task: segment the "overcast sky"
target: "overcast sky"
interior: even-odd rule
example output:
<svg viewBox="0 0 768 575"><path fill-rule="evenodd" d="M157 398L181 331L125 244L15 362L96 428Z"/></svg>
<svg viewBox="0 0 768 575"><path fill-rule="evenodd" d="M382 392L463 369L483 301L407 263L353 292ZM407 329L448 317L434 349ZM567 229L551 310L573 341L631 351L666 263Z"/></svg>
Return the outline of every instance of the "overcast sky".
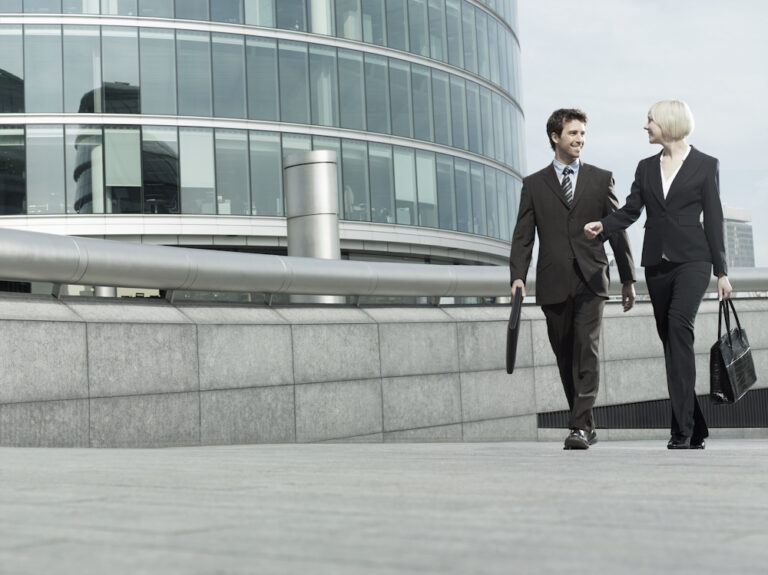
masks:
<svg viewBox="0 0 768 575"><path fill-rule="evenodd" d="M676 98L686 100L693 111L696 127L688 142L720 160L721 199L724 205L748 209L752 213L757 267L768 267L768 157L768 36L768 2L761 0L518 0L519 32L521 46L522 104L526 120L527 175L545 166L554 157L547 141L545 126L550 112L561 107L579 107L589 114L583 160L614 172L618 199L622 206L629 191L638 161L659 152L660 146L649 144L643 127L649 107L658 100ZM637 266L640 260L643 218L629 229Z"/></svg>

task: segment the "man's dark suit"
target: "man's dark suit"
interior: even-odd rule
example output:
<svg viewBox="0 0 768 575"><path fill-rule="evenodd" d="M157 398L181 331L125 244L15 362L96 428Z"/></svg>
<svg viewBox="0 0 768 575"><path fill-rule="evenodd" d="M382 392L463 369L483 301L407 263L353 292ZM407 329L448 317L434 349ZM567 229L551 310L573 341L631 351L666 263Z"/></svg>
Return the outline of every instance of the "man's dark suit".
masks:
<svg viewBox="0 0 768 575"><path fill-rule="evenodd" d="M646 268L646 280L653 307L658 332L664 346L668 387L672 409L672 436L691 437L693 442L700 442L709 433L695 394L694 322L701 300L708 286L711 270L716 275L725 274L727 270L723 226L723 215L719 195L719 173L718 160L692 147L664 198L660 165L661 152L638 163L634 182L624 207L602 220L604 238L636 222L645 206L647 217L641 265Z"/></svg>
<svg viewBox="0 0 768 575"><path fill-rule="evenodd" d="M550 165L524 179L517 222L513 236L510 257L511 283L520 278L525 283L532 256L535 234L539 236L539 249L536 274L536 301L545 313L550 343L557 359L561 379L571 411L569 427L590 431L594 428L592 412L599 384L599 365L598 344L604 301L608 297L609 277L608 259L601 243L587 240L582 229L587 222L598 220L615 211L618 206L611 173L588 164L580 163L572 207L567 206L554 166ZM610 239L622 283L634 281L634 264L626 234L620 231Z"/></svg>

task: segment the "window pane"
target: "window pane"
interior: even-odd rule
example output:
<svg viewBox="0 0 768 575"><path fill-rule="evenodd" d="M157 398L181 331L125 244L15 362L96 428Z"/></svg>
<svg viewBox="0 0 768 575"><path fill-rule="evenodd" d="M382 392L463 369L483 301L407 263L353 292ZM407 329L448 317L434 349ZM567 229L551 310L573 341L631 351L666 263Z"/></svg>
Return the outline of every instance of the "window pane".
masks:
<svg viewBox="0 0 768 575"><path fill-rule="evenodd" d="M176 61L174 31L169 30L142 28L140 32L141 82L141 111L146 114L176 114Z"/></svg>
<svg viewBox="0 0 768 575"><path fill-rule="evenodd" d="M499 161L504 161L504 156L503 123L503 118L501 105L502 103L501 97L496 93L492 93L493 117L495 157Z"/></svg>
<svg viewBox="0 0 768 575"><path fill-rule="evenodd" d="M496 191L496 170L485 165L485 186L487 229L487 235L493 237L499 237L498 218L498 197Z"/></svg>
<svg viewBox="0 0 768 575"><path fill-rule="evenodd" d="M416 215L416 186L415 163L414 151L411 149L395 146L394 153L395 192L396 200L396 223L400 224L413 225L417 224Z"/></svg>
<svg viewBox="0 0 768 575"><path fill-rule="evenodd" d="M370 180L372 211L372 218L373 222L395 223L395 205L393 171L393 155L391 145L370 142L368 146L369 150L369 158Z"/></svg>
<svg viewBox="0 0 768 575"><path fill-rule="evenodd" d="M29 13L61 13L61 0L24 0L24 12Z"/></svg>
<svg viewBox="0 0 768 575"><path fill-rule="evenodd" d="M411 67L412 71L412 94L414 126L414 138L430 141L434 141L433 122L432 89L430 72L428 68L414 63Z"/></svg>
<svg viewBox="0 0 768 575"><path fill-rule="evenodd" d="M429 57L429 44L428 25L427 0L411 0L408 5L410 52Z"/></svg>
<svg viewBox="0 0 768 575"><path fill-rule="evenodd" d="M498 201L497 206L499 233L499 238L506 241L510 241L510 229L508 217L508 206L507 175L497 170L496 173L497 195Z"/></svg>
<svg viewBox="0 0 768 575"><path fill-rule="evenodd" d="M102 34L103 74L104 109L106 113L134 114L139 112L140 97L139 88L138 37L137 28L125 27L103 27Z"/></svg>
<svg viewBox="0 0 768 575"><path fill-rule="evenodd" d="M201 20L205 21L209 19L208 4L208 0L176 0L175 12L178 19Z"/></svg>
<svg viewBox="0 0 768 575"><path fill-rule="evenodd" d="M141 213L141 163L140 132L138 127L121 127L107 127L104 131L105 153L105 183L106 195L105 212L110 213Z"/></svg>
<svg viewBox="0 0 768 575"><path fill-rule="evenodd" d="M306 23L305 0L276 0L276 12L277 28L299 31L307 31Z"/></svg>
<svg viewBox="0 0 768 575"><path fill-rule="evenodd" d="M337 214L343 214L343 196L342 185L343 181L342 172L342 159L341 140L338 138L318 136L312 136L312 150L330 150L336 152L337 164L337 182L338 210Z"/></svg>
<svg viewBox="0 0 768 575"><path fill-rule="evenodd" d="M275 27L274 0L245 0L245 20L247 24L269 27Z"/></svg>
<svg viewBox="0 0 768 575"><path fill-rule="evenodd" d="M243 0L212 0L210 4L210 17L211 21L231 23L244 23L243 4Z"/></svg>
<svg viewBox="0 0 768 575"><path fill-rule="evenodd" d="M142 130L142 166L144 193L143 198L143 213L179 213L179 184L178 139L177 128L171 127L145 126Z"/></svg>
<svg viewBox="0 0 768 575"><path fill-rule="evenodd" d="M388 72L387 58L365 53L365 73L367 120L368 130L373 132L390 133L390 128Z"/></svg>
<svg viewBox="0 0 768 575"><path fill-rule="evenodd" d="M366 143L358 141L344 139L342 143L342 170L343 176L344 220L370 221L370 204L368 182L368 153Z"/></svg>
<svg viewBox="0 0 768 575"><path fill-rule="evenodd" d="M475 10L472 5L465 1L462 4L462 17L464 60L464 66L469 72L477 73L477 52L476 33Z"/></svg>
<svg viewBox="0 0 768 575"><path fill-rule="evenodd" d="M513 119L514 115L513 106L509 101L502 99L503 123L503 127L502 127L504 143L504 148L505 152L503 162L510 166L515 166L514 157L513 141L514 125Z"/></svg>
<svg viewBox="0 0 768 575"><path fill-rule="evenodd" d="M5 13L22 13L22 0L0 0L0 12Z"/></svg>
<svg viewBox="0 0 768 575"><path fill-rule="evenodd" d="M476 30L477 52L478 70L480 75L486 78L490 77L488 45L487 18L486 13L481 10L476 10Z"/></svg>
<svg viewBox="0 0 768 575"><path fill-rule="evenodd" d="M174 0L139 0L139 16L151 17L174 18Z"/></svg>
<svg viewBox="0 0 768 575"><path fill-rule="evenodd" d="M102 0L101 7L101 13L107 15L114 15L137 16L137 4L136 0Z"/></svg>
<svg viewBox="0 0 768 575"><path fill-rule="evenodd" d="M246 43L248 94L248 106L249 118L253 119L279 121L277 55L277 44L275 40L262 38L248 37Z"/></svg>
<svg viewBox="0 0 768 575"><path fill-rule="evenodd" d="M485 187L485 182L483 166L472 161L470 170L471 176L472 207L474 234L487 235L486 216Z"/></svg>
<svg viewBox="0 0 768 575"><path fill-rule="evenodd" d="M468 141L469 150L478 154L482 153L483 144L482 141L482 125L480 99L479 86L473 82L467 80L466 84Z"/></svg>
<svg viewBox="0 0 768 575"><path fill-rule="evenodd" d="M341 49L338 52L338 66L340 93L340 123L343 128L362 130L366 129L363 55L359 52Z"/></svg>
<svg viewBox="0 0 768 575"><path fill-rule="evenodd" d="M3 80L3 84L0 90L0 113L19 113L24 112L24 75L22 27L13 25L11 26L0 26L0 76Z"/></svg>
<svg viewBox="0 0 768 575"><path fill-rule="evenodd" d="M309 13L310 31L315 34L332 35L334 34L333 0L311 0L308 7Z"/></svg>
<svg viewBox="0 0 768 575"><path fill-rule="evenodd" d="M212 61L214 96L214 113L216 117L246 118L245 68L244 39L242 35L220 34L212 34Z"/></svg>
<svg viewBox="0 0 768 575"><path fill-rule="evenodd" d="M282 157L284 158L291 155L298 154L303 154L312 150L311 138L309 135L284 133L282 136Z"/></svg>
<svg viewBox="0 0 768 575"><path fill-rule="evenodd" d="M385 4L384 0L362 0L362 18L363 40L368 43L372 43L380 45L386 45L386 25Z"/></svg>
<svg viewBox="0 0 768 575"><path fill-rule="evenodd" d="M25 27L24 55L26 75L24 83L25 87L25 107L27 113L42 112L53 113L62 112L63 104L62 69L62 49L61 28L57 26L29 26Z"/></svg>
<svg viewBox="0 0 768 575"><path fill-rule="evenodd" d="M441 144L448 145L452 144L451 129L450 89L449 84L448 74L437 70L432 70L432 76L433 98L434 113L435 141Z"/></svg>
<svg viewBox="0 0 768 575"><path fill-rule="evenodd" d="M311 115L313 125L334 126L339 126L337 63L335 48L313 45L310 48Z"/></svg>
<svg viewBox="0 0 768 575"><path fill-rule="evenodd" d="M279 41L279 62L281 110L281 121L308 124L310 120L310 112L308 86L308 64L307 45L302 42Z"/></svg>
<svg viewBox="0 0 768 575"><path fill-rule="evenodd" d="M70 113L102 113L101 90L101 43L99 29L95 27L63 26L64 73L64 111Z"/></svg>
<svg viewBox="0 0 768 575"><path fill-rule="evenodd" d="M461 6L461 0L446 0L446 20L447 38L448 62L455 66L464 67L464 53L462 31Z"/></svg>
<svg viewBox="0 0 768 575"><path fill-rule="evenodd" d="M446 29L445 28L445 4L444 0L429 0L429 21L430 49L431 57L438 60L447 61Z"/></svg>
<svg viewBox="0 0 768 575"><path fill-rule="evenodd" d="M437 227L437 199L436 180L435 157L435 153L418 150L416 154L417 180L419 215L419 225L429 227Z"/></svg>
<svg viewBox="0 0 768 575"><path fill-rule="evenodd" d="M407 51L409 46L408 37L408 23L407 0L387 0L386 5L386 22L388 46L405 51Z"/></svg>
<svg viewBox="0 0 768 575"><path fill-rule="evenodd" d="M467 132L467 118L466 114L467 110L465 87L465 81L461 78L454 76L450 76L452 130L453 146L468 149Z"/></svg>
<svg viewBox="0 0 768 575"><path fill-rule="evenodd" d="M26 212L26 186L25 182L26 166L26 161L24 145L24 128L20 126L0 126L0 177L0 215L7 215L22 214Z"/></svg>
<svg viewBox="0 0 768 575"><path fill-rule="evenodd" d="M279 133L252 131L249 133L250 147L250 163L252 176L251 183L252 211L253 215L266 216L283 216L282 171L281 146Z"/></svg>
<svg viewBox="0 0 768 575"><path fill-rule="evenodd" d="M27 127L26 149L27 195L27 214L65 214L64 155L64 140L63 125L32 125Z"/></svg>
<svg viewBox="0 0 768 575"><path fill-rule="evenodd" d="M102 131L101 127L85 126L65 126L66 146L65 150L66 157L67 213L104 213L103 162Z"/></svg>
<svg viewBox="0 0 768 575"><path fill-rule="evenodd" d="M179 133L182 201L182 213L189 214L214 214L216 194L215 185L213 133L211 129L201 128L180 128Z"/></svg>
<svg viewBox="0 0 768 575"><path fill-rule="evenodd" d="M491 93L488 89L480 86L480 95L483 137L483 154L491 158L495 157L495 153L493 123L493 117Z"/></svg>
<svg viewBox="0 0 768 575"><path fill-rule="evenodd" d="M212 116L211 87L210 45L209 33L204 32L177 31L177 40L178 110L180 115L201 116Z"/></svg>
<svg viewBox="0 0 768 575"><path fill-rule="evenodd" d="M249 174L249 158L247 132L243 130L233 130L217 129L215 133L216 185L218 214L223 215L233 214L246 215L250 213Z"/></svg>
<svg viewBox="0 0 768 575"><path fill-rule="evenodd" d="M88 14L100 14L100 0L63 0L62 5L62 9L63 13ZM151 0L143 0L146 2Z"/></svg>
<svg viewBox="0 0 768 575"><path fill-rule="evenodd" d="M469 161L454 157L455 176L454 180L455 184L456 207L457 217L457 231L468 232L473 232L471 188L469 166Z"/></svg>
<svg viewBox="0 0 768 575"><path fill-rule="evenodd" d="M336 24L337 36L354 40L362 41L362 25L360 0L336 0Z"/></svg>
<svg viewBox="0 0 768 575"><path fill-rule="evenodd" d="M411 81L410 66L407 62L391 59L389 61L389 72L391 101L392 123L392 133L399 136L409 137L413 137L413 118L411 100Z"/></svg>
<svg viewBox="0 0 768 575"><path fill-rule="evenodd" d="M439 226L442 229L457 230L454 182L454 172L453 159L449 156L437 154L436 159L437 187Z"/></svg>

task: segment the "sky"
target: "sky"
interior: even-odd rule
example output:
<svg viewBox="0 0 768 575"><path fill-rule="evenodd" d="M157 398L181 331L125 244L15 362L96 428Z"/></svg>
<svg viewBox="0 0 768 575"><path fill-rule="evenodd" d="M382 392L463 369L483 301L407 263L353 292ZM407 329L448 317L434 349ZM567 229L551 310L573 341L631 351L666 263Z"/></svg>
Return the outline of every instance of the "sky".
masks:
<svg viewBox="0 0 768 575"><path fill-rule="evenodd" d="M693 111L696 128L687 141L702 151L719 159L722 204L751 211L755 246L755 266L768 268L768 156L768 83L768 1L759 0L518 0L519 37L521 49L522 105L525 117L526 147L526 175L544 167L554 157L546 137L546 120L553 110L563 107L579 107L589 115L582 160L613 172L620 205L628 195L638 161L659 152L661 146L649 144L643 127L651 104L664 99L684 99ZM628 230L636 262L639 267L644 216Z"/></svg>

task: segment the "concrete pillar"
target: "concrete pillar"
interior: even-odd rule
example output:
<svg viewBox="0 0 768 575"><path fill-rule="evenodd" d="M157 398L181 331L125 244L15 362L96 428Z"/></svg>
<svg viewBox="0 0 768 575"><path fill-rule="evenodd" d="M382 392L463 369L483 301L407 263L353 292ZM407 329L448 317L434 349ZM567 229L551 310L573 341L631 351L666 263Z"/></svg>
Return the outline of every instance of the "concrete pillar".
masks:
<svg viewBox="0 0 768 575"><path fill-rule="evenodd" d="M340 250L338 216L337 159L335 151L319 150L311 152L286 156L284 160L284 172L287 230L288 255L292 256L325 259L340 259ZM344 297L329 295L292 295L290 301L298 303L344 303Z"/></svg>

